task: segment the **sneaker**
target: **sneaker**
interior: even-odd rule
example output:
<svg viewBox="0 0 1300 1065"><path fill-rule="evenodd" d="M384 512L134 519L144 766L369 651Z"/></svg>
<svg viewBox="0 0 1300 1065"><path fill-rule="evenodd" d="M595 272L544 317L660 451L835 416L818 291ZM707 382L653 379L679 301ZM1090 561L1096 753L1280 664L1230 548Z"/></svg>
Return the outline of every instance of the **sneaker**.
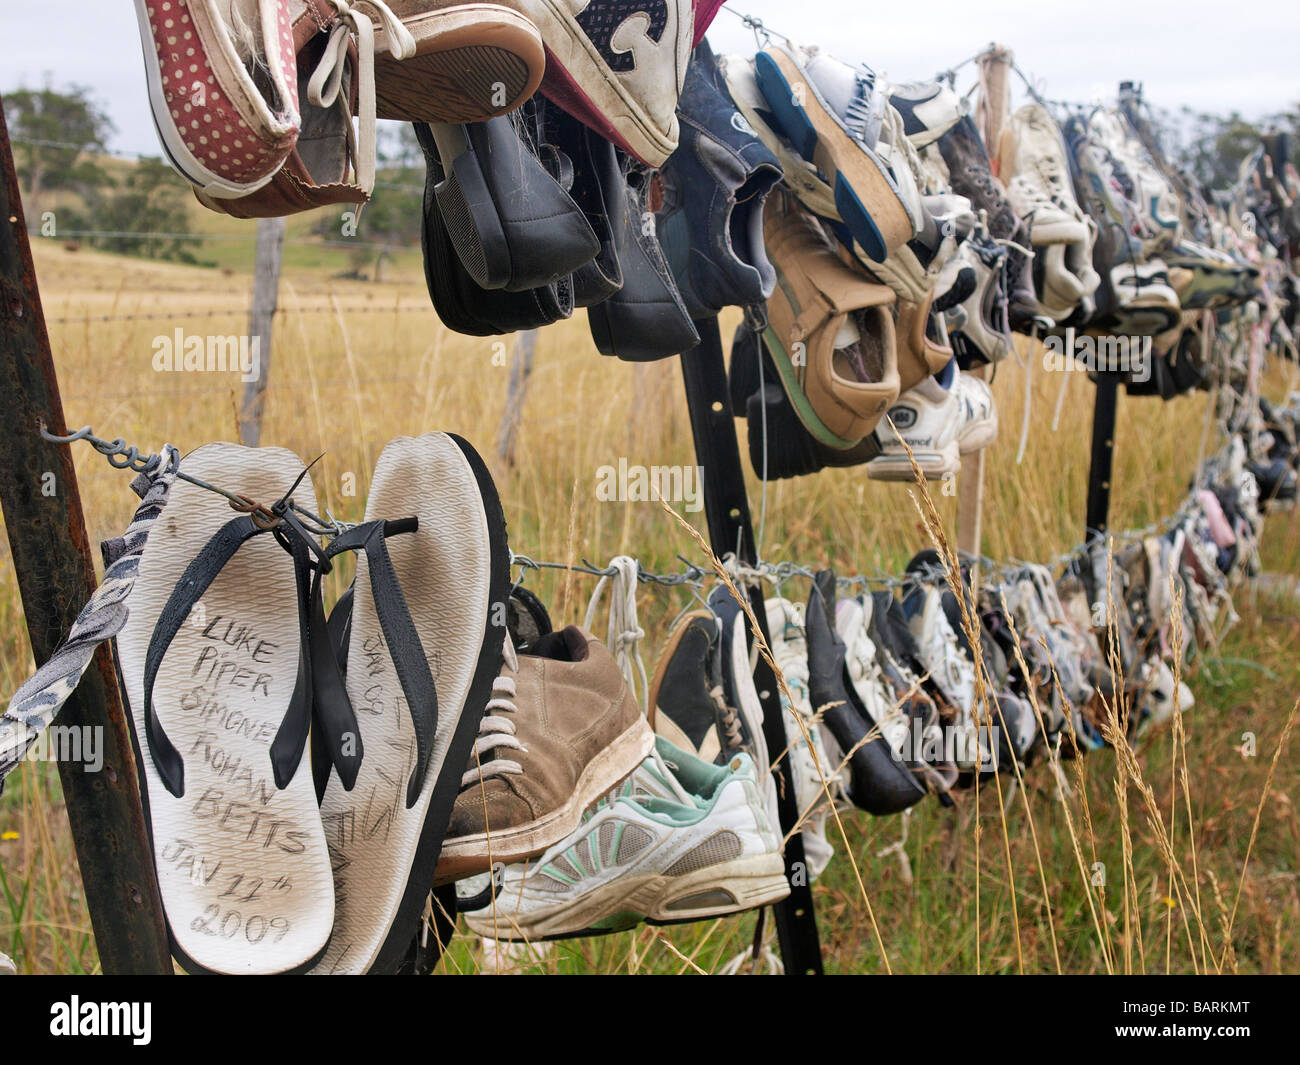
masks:
<svg viewBox="0 0 1300 1065"><path fill-rule="evenodd" d="M973 231L977 220L966 197L946 193L921 197L922 221L917 235L893 251L881 262L863 263L869 272L893 289L901 302L923 303L933 292L943 269L967 235Z"/></svg>
<svg viewBox="0 0 1300 1065"><path fill-rule="evenodd" d="M692 319L709 318L728 306L752 306L770 297L777 281L763 242L764 205L771 189L781 178L780 164L726 94L714 55L705 40L694 51L679 104L680 146L663 167L664 200L656 224L666 257Z"/></svg>
<svg viewBox="0 0 1300 1065"><path fill-rule="evenodd" d="M935 306L942 311L949 335L949 342L962 370L1001 361L1012 352L1003 283L1007 250L986 236L972 236L963 242L940 276L936 292ZM970 279L962 286L966 290L954 299L959 277L965 273Z"/></svg>
<svg viewBox="0 0 1300 1065"><path fill-rule="evenodd" d="M998 421L991 391L983 380L958 372L954 366L949 372L950 384L945 388L938 378L930 378L906 392L889 412L891 427L876 430L882 453L867 464L867 476L876 481L910 481L914 479L912 466L899 435L911 449L914 459L928 481L959 472L961 456L984 448L996 439Z"/></svg>
<svg viewBox="0 0 1300 1065"><path fill-rule="evenodd" d="M584 6L561 0L518 0L541 34L548 57L541 90L549 99L647 166L660 167L676 149L680 135L676 110L693 45L695 19L692 0L662 0L649 10L615 0L592 0Z"/></svg>
<svg viewBox="0 0 1300 1065"><path fill-rule="evenodd" d="M1025 331L1034 316L1032 304L1034 299L1029 255L1030 241L1028 229L1010 203L1005 189L992 172L990 159L973 119L966 114L935 143L949 171L953 192L966 197L975 212L984 218L991 238L1007 249L1006 287L1011 328Z"/></svg>
<svg viewBox="0 0 1300 1065"><path fill-rule="evenodd" d="M1097 108L1088 118L1089 133L1110 152L1115 178L1127 198L1135 207L1141 226L1134 234L1140 238L1144 256L1157 255L1180 238L1182 231L1180 201L1173 187L1155 165L1127 122L1116 110Z"/></svg>
<svg viewBox="0 0 1300 1065"><path fill-rule="evenodd" d="M752 759L739 753L722 768L701 761L661 740L631 776L586 813L579 827L530 864L507 866L496 899L465 916L471 930L489 938L538 940L623 931L640 923L667 924L718 917L780 901L789 894L779 835L767 817Z"/></svg>
<svg viewBox="0 0 1300 1065"><path fill-rule="evenodd" d="M976 704L976 669L962 630L960 636L951 624L944 603L945 595L951 597L952 593L933 584L920 584L904 595L902 610L917 645L919 658L926 671L939 687L949 705L955 708L958 716L954 724L968 730L974 729L980 709ZM957 768L965 773L973 770L977 763L972 745L964 745L968 749L958 752Z"/></svg>
<svg viewBox="0 0 1300 1065"><path fill-rule="evenodd" d="M507 642L505 663L479 730L474 756L464 773L439 861L435 885L487 871L494 862L510 863L534 857L575 830L585 809L638 766L653 745L653 734L613 657L601 642L573 625L540 638L529 655L518 655Z"/></svg>
<svg viewBox="0 0 1300 1065"><path fill-rule="evenodd" d="M374 90L376 118L415 122L479 123L514 111L538 89L547 62L541 36L519 0L491 3L460 0L386 0L386 6L413 44L404 51L397 44L397 29L376 5L363 5L374 17ZM368 47L357 34L357 47Z"/></svg>
<svg viewBox="0 0 1300 1065"><path fill-rule="evenodd" d="M135 6L143 51L150 105L161 144L172 166L202 193L216 199L246 196L268 183L294 148L300 127L297 66L288 0L261 0L234 5L213 0L194 0L173 4L160 0L136 0Z"/></svg>
<svg viewBox="0 0 1300 1065"><path fill-rule="evenodd" d="M1173 328L1180 322L1181 306L1177 295L1169 283L1167 267L1161 259L1151 259L1142 263L1121 263L1110 271L1110 284L1117 302L1112 317L1115 332L1137 335L1156 335Z"/></svg>
<svg viewBox="0 0 1300 1065"><path fill-rule="evenodd" d="M880 108L889 106L886 98L878 106L874 75L864 68L854 68L812 48L768 46L755 55L755 76L777 130L791 141L800 156L815 165L833 187L839 217L871 260L881 262L892 251L916 235L919 220L910 215L901 185L915 182L910 173L891 170L877 150Z"/></svg>
<svg viewBox="0 0 1300 1065"><path fill-rule="evenodd" d="M695 610L685 615L672 630L650 686L649 721L656 734L704 761L725 764L737 753L753 746L748 724L724 693L721 642L717 619L710 610Z"/></svg>
<svg viewBox="0 0 1300 1065"><path fill-rule="evenodd" d="M827 446L842 449L853 447L870 434L898 394L899 382L891 290L871 282L840 259L814 219L786 196L768 203L763 234L780 282L767 303L768 324L763 338L797 414L813 437Z"/></svg>
<svg viewBox="0 0 1300 1065"><path fill-rule="evenodd" d="M795 797L802 821L801 830L811 879L819 876L835 852L826 835L825 823L832 805L843 792L845 771L828 756L820 725L810 701L807 646L802 609L787 600L773 597L765 601L773 657L793 700L788 703L783 692L781 699Z"/></svg>
<svg viewBox="0 0 1300 1065"><path fill-rule="evenodd" d="M783 175L783 183L810 212L823 219L840 220L834 189L820 173L814 163L801 157L792 147L790 142L777 130L775 117L758 86L753 57L724 55L717 58L718 68L728 93L741 115L779 162Z"/></svg>
<svg viewBox="0 0 1300 1065"><path fill-rule="evenodd" d="M924 785L899 755L907 732L900 738L895 727L893 739L902 741L896 750L877 722L890 716L891 707L882 706L883 696L878 689L871 695L878 719L858 697L859 683L848 684L847 647L836 630L835 575L828 570L819 573L812 590L806 615L810 697L821 711L826 726L845 755L849 777L848 795L854 805L878 816L899 812L918 803L927 793ZM862 641L869 641L863 628L855 634L859 656L868 650ZM874 662L874 658L858 659L859 668Z"/></svg>
<svg viewBox="0 0 1300 1065"><path fill-rule="evenodd" d="M889 85L889 101L901 117L905 133L912 145L919 150L936 141L951 129L961 118L963 113L961 100L951 88L941 81L931 81L893 84Z"/></svg>
<svg viewBox="0 0 1300 1065"><path fill-rule="evenodd" d="M1014 112L1003 134L1000 152L1000 169L1011 205L1028 226L1031 241L1036 246L1064 243L1078 243L1087 240L1086 220L1074 195L1065 149L1059 128L1044 106L1030 102Z"/></svg>

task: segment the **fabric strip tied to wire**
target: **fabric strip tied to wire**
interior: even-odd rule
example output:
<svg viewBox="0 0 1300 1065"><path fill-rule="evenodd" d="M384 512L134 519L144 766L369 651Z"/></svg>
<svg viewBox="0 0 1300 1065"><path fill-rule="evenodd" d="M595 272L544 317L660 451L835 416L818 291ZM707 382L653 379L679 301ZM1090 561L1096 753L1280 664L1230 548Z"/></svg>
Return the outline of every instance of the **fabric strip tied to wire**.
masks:
<svg viewBox="0 0 1300 1065"><path fill-rule="evenodd" d="M103 544L106 567L103 581L80 612L68 634L47 662L15 693L0 720L0 793L6 777L23 759L52 722L79 683L99 645L117 635L128 617L127 600L137 578L140 559L151 527L165 505L174 480L178 454L171 445L164 445L153 470L138 475L130 486L143 499L123 537Z"/></svg>

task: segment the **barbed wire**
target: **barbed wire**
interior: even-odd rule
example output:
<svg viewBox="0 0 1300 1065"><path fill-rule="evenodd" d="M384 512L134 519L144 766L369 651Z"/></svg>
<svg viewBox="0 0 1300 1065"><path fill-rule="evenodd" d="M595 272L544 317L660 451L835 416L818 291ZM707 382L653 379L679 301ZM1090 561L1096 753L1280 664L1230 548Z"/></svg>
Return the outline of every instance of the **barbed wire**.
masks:
<svg viewBox="0 0 1300 1065"><path fill-rule="evenodd" d="M234 317L249 315L249 307L238 308L164 312L124 315L94 314L90 313L59 316L45 319L47 325L58 325L112 322L155 321L183 318ZM355 307L346 306L339 308L345 313L379 313L392 314L413 312L434 313L432 305L414 304L409 306ZM275 316L294 314L336 313L334 306L278 307L271 313Z"/></svg>

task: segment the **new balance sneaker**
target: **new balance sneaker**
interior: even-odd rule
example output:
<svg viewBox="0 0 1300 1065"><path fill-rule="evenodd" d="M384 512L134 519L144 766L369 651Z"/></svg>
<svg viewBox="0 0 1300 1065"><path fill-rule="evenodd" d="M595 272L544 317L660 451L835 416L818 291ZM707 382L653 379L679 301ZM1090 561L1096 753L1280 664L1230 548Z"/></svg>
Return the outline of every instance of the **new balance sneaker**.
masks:
<svg viewBox="0 0 1300 1065"><path fill-rule="evenodd" d="M706 40L694 50L679 104L680 146L663 167L664 202L658 213L657 227L666 257L690 316L695 320L716 315L723 307L757 305L771 296L776 280L763 240L764 205L771 189L781 178L781 165L728 97L714 56Z"/></svg>
<svg viewBox="0 0 1300 1065"><path fill-rule="evenodd" d="M268 183L294 148L299 132L298 76L289 0L135 0L151 110L159 139L172 166L204 195L217 199L247 196Z"/></svg>
<svg viewBox="0 0 1300 1065"><path fill-rule="evenodd" d="M694 13L692 0L594 0L583 5L575 0L517 0L541 33L548 59L540 91L570 114L650 167L660 167L678 146L679 130L676 110L694 41Z"/></svg>
<svg viewBox="0 0 1300 1065"><path fill-rule="evenodd" d="M753 747L749 725L724 692L721 639L717 620L710 610L696 610L684 615L671 632L650 686L649 701L649 721L656 733L702 760L724 765L735 754Z"/></svg>
<svg viewBox="0 0 1300 1065"><path fill-rule="evenodd" d="M780 282L767 303L766 345L795 410L810 434L823 444L840 450L853 447L870 434L899 392L899 379L891 290L873 283L839 258L815 220L787 196L770 200L764 224L764 237Z"/></svg>
<svg viewBox="0 0 1300 1065"><path fill-rule="evenodd" d="M904 440L926 479L937 479L960 470L960 457L988 446L997 436L997 414L990 389L983 380L956 371L955 365L948 373L950 384L945 388L938 378L930 378L903 394L888 415L890 425L876 431L882 453L867 464L867 474L871 479L886 481L910 481L914 479L913 469L903 444Z"/></svg>
<svg viewBox="0 0 1300 1065"><path fill-rule="evenodd" d="M903 168L892 171L877 150L883 109L889 107L887 99L876 90L874 74L864 68L855 68L813 48L771 46L760 50L755 57L755 75L776 129L788 139L802 158L814 164L832 186L838 215L871 260L878 262L918 233L921 219L908 209L908 200L917 196L914 177Z"/></svg>
<svg viewBox="0 0 1300 1065"><path fill-rule="evenodd" d="M507 641L505 663L482 721L472 760L464 773L441 854L434 885L485 872L496 862L512 863L536 856L574 830L587 807L636 768L653 747L653 734L612 655L601 642L574 626L540 637L528 655L518 655Z"/></svg>
<svg viewBox="0 0 1300 1065"><path fill-rule="evenodd" d="M739 753L724 768L700 761L660 739L655 750L630 777L585 814L581 826L530 864L508 866L495 899L465 917L475 933L491 938L536 940L622 931L645 921L657 924L702 920L773 903L789 895L779 836L768 818L751 758Z"/></svg>

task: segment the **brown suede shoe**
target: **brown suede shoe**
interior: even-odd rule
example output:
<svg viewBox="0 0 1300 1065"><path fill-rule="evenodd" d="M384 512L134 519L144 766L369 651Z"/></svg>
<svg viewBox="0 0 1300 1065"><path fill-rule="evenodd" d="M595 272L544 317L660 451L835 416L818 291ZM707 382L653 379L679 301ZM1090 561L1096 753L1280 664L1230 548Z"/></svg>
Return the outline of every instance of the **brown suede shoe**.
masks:
<svg viewBox="0 0 1300 1065"><path fill-rule="evenodd" d="M541 637L528 655L517 655L507 638L506 661L480 728L474 756L462 780L437 869L435 885L489 871L497 863L509 864L535 857L579 827L583 811L634 770L653 749L654 736L614 658L602 643L576 626Z"/></svg>
<svg viewBox="0 0 1300 1065"><path fill-rule="evenodd" d="M898 347L897 359L900 391L906 391L942 370L953 359L953 350L946 342L941 343L930 334L933 293L929 293L921 304L899 302L897 323Z"/></svg>
<svg viewBox="0 0 1300 1065"><path fill-rule="evenodd" d="M795 412L811 434L822 443L837 449L849 449L871 433L882 415L898 397L899 387L892 291L841 261L814 219L795 205L789 197L770 197L764 219L764 240L779 281L767 304L768 322L765 338Z"/></svg>

